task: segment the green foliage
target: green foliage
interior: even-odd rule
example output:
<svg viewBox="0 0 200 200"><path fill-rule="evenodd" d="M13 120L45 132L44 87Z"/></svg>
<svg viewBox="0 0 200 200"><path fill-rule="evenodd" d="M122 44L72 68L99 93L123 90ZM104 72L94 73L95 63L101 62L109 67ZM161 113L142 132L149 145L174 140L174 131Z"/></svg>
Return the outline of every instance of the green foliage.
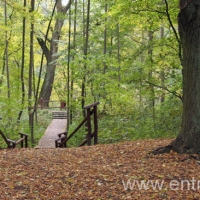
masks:
<svg viewBox="0 0 200 200"><path fill-rule="evenodd" d="M111 143L129 140L144 139L167 138L172 138L176 137L178 133L180 128L181 118L181 101L176 99L172 97L167 100L164 104L160 105L155 108L155 116L153 116L152 107L140 108L134 107L136 108L132 109L132 113L121 115L123 114L115 115L100 115L99 122L99 143ZM128 112L130 108L127 105L126 109Z"/></svg>
<svg viewBox="0 0 200 200"><path fill-rule="evenodd" d="M37 115L37 121L34 125L34 135L35 143L31 143L30 140L30 128L28 124L28 115L27 110L23 109L23 114L21 119L19 123L16 118L18 115L19 110L15 109L16 107L16 103L13 103L13 107L9 104L1 103L0 106L1 110L1 114L2 120L0 120L0 128L6 136L6 137L10 139L15 140L19 139L19 132L25 133L29 135L29 147L33 147L33 146L37 145L39 140L44 133L51 121L52 120L51 115L51 110L39 110L38 108ZM6 145L4 141L0 136L0 148L4 148L7 146Z"/></svg>
<svg viewBox="0 0 200 200"><path fill-rule="evenodd" d="M91 10L90 31L88 54L86 58L84 57L83 48L82 26L85 26L79 11L77 17L79 24L76 35L76 49L71 50L70 71L70 80L73 80L74 86L72 93L73 99L70 99L70 108L73 110L80 109L81 99L81 90L83 77L85 76L86 97L83 98L88 104L94 101L100 101L99 111L100 115L99 135L101 143L114 142L125 140L144 138L175 137L179 131L181 118L181 110L182 106L180 100L177 96L181 97L182 91L181 87L182 81L180 61L178 54L179 49L177 39L168 19L172 21L175 31L177 26L178 1L170 1L167 6L164 2L159 0L149 1L125 1L118 0L107 2L108 12L105 14L105 2L95 2L92 6ZM68 56L63 50L60 60L59 75L66 71L66 61ZM61 85L61 79L59 79L59 83L55 84L55 90L64 95ZM83 139L86 131L82 130L77 138ZM74 124L70 126L70 130L76 127L76 116L75 114ZM62 43L62 48L68 48L67 42ZM105 28L106 30L106 52L104 51L105 43ZM67 76L62 80L62 84L67 82ZM72 147L76 142L72 140ZM167 11L171 15L167 16ZM96 12L97 9L102 12ZM152 38L149 37L151 32Z"/></svg>
<svg viewBox="0 0 200 200"><path fill-rule="evenodd" d="M78 1L75 23L75 3L71 7L71 17L72 21L71 36L71 46L68 46L69 36L69 16L58 13L53 18L52 26L57 18L66 18L64 30L58 43L59 52L53 56L58 56L56 76L53 85L54 89L52 99L66 100L70 93L70 108L73 112L74 119L69 132L73 130L82 119L81 104L83 97L86 105L96 101L100 102L99 111L100 115L99 134L100 142L104 143L143 138L172 137L176 136L179 130L181 118L181 101L175 96L182 96L182 79L178 41L174 33L177 29L178 1L174 0L168 1L168 11L171 16L167 16L165 2L158 0L149 1L145 0L137 1L129 0L125 1L119 0L107 1L108 12L105 12L105 1L94 0L91 6L89 34L88 55L84 54L85 38L83 34L87 20L82 18L88 13L83 13L83 2L86 9L86 1ZM35 37L44 37L51 14L52 6L50 2L36 2L38 9L32 13L29 13L29 6L25 10L19 1L14 1L12 6L8 3L8 25L6 28L2 19L0 23L1 30L0 36L0 108L2 117L1 128L9 137L13 137L16 132L22 131L29 133L27 102L35 99L27 100L29 64L29 44L30 22L35 23ZM22 23L23 17L26 17L26 40L24 76L25 92L25 102L22 106L21 91L22 83L20 78L21 68L21 53ZM5 31L9 32L9 65L11 88L11 98L7 99L7 88L5 64ZM42 117L46 120L39 120L35 127L35 137L37 141L50 121L49 114L43 111L38 113L38 118ZM35 67L35 77L37 81L41 57L41 51L35 39L34 45L35 53L34 61ZM86 134L83 128L69 146L75 146L83 140ZM17 120L18 114L23 109L23 115L19 124ZM68 81L73 84L70 91L66 91ZM85 86L85 97L81 96L83 82ZM0 12L3 18L4 6L0 3ZM76 32L74 33L73 24L76 24ZM170 17L174 30L172 28L168 17ZM43 78L46 71L42 71ZM67 52L70 47L70 56ZM51 30L48 37L51 37Z"/></svg>

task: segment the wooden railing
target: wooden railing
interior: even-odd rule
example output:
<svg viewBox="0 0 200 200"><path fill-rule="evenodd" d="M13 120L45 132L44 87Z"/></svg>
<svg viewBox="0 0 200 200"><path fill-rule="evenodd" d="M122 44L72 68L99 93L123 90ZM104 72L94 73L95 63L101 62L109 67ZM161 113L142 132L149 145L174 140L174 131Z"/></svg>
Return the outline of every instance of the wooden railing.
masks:
<svg viewBox="0 0 200 200"><path fill-rule="evenodd" d="M62 148L67 146L67 142L68 142L70 138L72 138L79 129L84 125L88 126L87 127L87 135L86 139L78 146L82 146L86 144L89 145L93 144L92 143L92 139L94 139L94 144L98 144L98 122L97 109L97 105L99 105L99 101L95 103L91 104L84 107L85 110L86 108L86 116L83 120L73 132L72 132L68 137L66 132L58 134L59 138L55 140L55 147L58 148ZM91 117L93 114L93 133L92 130L92 122Z"/></svg>
<svg viewBox="0 0 200 200"><path fill-rule="evenodd" d="M66 102L62 101L48 100L40 99L38 102L38 108L44 109L55 108L66 109ZM54 105L49 105L52 104L56 104L56 106Z"/></svg>
<svg viewBox="0 0 200 200"><path fill-rule="evenodd" d="M22 149L23 147L28 148L28 135L23 133L19 133L20 137L21 138L16 141L12 140L7 138L1 130L0 129L0 134L6 143L7 144L7 148L15 148L19 143Z"/></svg>

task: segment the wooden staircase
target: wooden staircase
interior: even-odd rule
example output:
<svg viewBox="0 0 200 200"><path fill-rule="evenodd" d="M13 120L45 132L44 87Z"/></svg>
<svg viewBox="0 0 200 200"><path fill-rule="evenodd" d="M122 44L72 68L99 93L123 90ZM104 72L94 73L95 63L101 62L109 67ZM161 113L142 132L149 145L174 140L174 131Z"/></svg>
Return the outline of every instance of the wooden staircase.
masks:
<svg viewBox="0 0 200 200"><path fill-rule="evenodd" d="M53 111L52 114L52 119L67 119L67 112L65 111Z"/></svg>

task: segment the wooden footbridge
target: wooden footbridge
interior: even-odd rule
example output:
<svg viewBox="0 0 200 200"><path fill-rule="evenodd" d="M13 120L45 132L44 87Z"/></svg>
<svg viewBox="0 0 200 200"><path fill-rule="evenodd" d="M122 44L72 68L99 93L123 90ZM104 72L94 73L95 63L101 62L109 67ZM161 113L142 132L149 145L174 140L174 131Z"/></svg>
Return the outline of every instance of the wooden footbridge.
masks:
<svg viewBox="0 0 200 200"><path fill-rule="evenodd" d="M66 110L62 111L62 109L59 110L61 111L52 111L52 121L39 141L38 145L34 148L62 148L67 147L67 143L76 133L82 126L85 126L87 133L86 138L79 146L87 145L91 145L93 139L93 143L96 144L98 143L98 124L97 109L98 104L99 106L99 102L95 103L91 104L84 107L86 111L86 116L83 120L74 131L70 134L69 135L66 131L67 125L67 112ZM21 144L21 148L22 147L28 147L28 135L21 133L20 132L21 137L18 141L14 141L7 138L6 137L3 133L4 132L0 132L0 134L7 144L9 149L10 148L14 148L18 145L16 144ZM65 107L65 104L61 104L61 108L66 108ZM44 109L43 104L43 102L41 108ZM25 146L23 144L24 140L25 142ZM92 119L93 116L93 121Z"/></svg>
<svg viewBox="0 0 200 200"><path fill-rule="evenodd" d="M88 145L92 145L92 140L94 140L94 144L98 144L98 125L97 106L99 105L99 101L95 103L91 104L84 107L86 111L86 116L83 120L78 126L72 133L68 135L66 131L67 123L67 112L65 111L52 111L52 118L53 118L51 123L46 130L44 134L35 148L62 148L67 147L67 143L76 133L82 126L86 126L87 128L87 135L86 139L78 146ZM93 116L93 120L92 119Z"/></svg>
<svg viewBox="0 0 200 200"><path fill-rule="evenodd" d="M66 131L67 123L67 119L52 119L51 123L47 128L44 134L39 141L37 146L34 148L55 148L55 141L58 137L57 135L58 133Z"/></svg>

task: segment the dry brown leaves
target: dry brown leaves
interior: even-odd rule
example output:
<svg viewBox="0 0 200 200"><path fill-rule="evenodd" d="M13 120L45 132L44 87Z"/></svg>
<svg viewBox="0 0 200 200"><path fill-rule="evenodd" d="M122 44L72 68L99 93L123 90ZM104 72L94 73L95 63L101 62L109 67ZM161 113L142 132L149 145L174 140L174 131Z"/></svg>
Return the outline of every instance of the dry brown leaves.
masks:
<svg viewBox="0 0 200 200"><path fill-rule="evenodd" d="M154 156L148 152L160 146L167 145L172 140L141 140L115 144L66 149L26 149L0 150L0 199L9 200L27 200L38 199L58 200L62 199L66 200L75 199L87 200L91 199L100 200L143 199L200 199L200 169L199 161L193 157L185 154L181 155L172 152L168 154Z"/></svg>

